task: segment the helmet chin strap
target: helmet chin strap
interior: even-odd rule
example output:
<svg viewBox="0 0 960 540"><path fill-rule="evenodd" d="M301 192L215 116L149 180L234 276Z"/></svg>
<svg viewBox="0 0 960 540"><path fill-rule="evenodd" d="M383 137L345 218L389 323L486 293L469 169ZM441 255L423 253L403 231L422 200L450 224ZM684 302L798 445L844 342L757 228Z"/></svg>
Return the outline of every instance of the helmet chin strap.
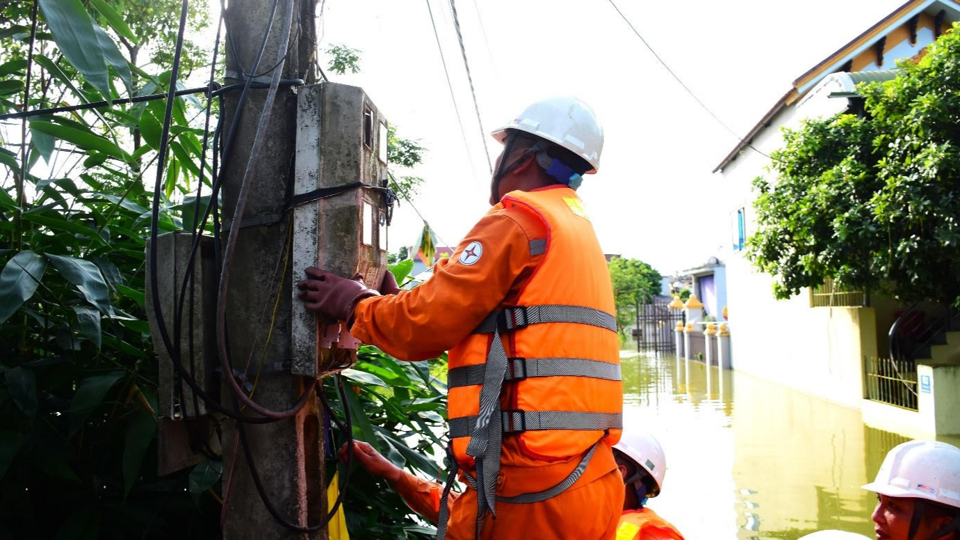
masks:
<svg viewBox="0 0 960 540"><path fill-rule="evenodd" d="M582 176L561 160L547 155L550 144L543 141L538 141L511 163L507 164L506 159L514 148L518 136L514 131L509 132L505 141L501 159L497 170L491 181L491 200L499 200L499 185L503 177L521 165L531 154L535 155L538 164L548 175L559 183L576 190L582 183Z"/></svg>
<svg viewBox="0 0 960 540"><path fill-rule="evenodd" d="M926 499L917 499L914 508L911 520L907 540L914 540L921 521L926 510Z"/></svg>
<svg viewBox="0 0 960 540"><path fill-rule="evenodd" d="M632 475L629 479L624 480L624 484L627 485L633 484L633 486L638 504L638 509L643 509L648 499L647 492L647 488L643 481L642 482L643 475L639 473Z"/></svg>
<svg viewBox="0 0 960 540"><path fill-rule="evenodd" d="M507 172L515 166L516 161L508 166L506 162L515 144L517 136L512 130L508 132L498 168L491 181L491 200L495 201L499 200L499 186L500 182Z"/></svg>

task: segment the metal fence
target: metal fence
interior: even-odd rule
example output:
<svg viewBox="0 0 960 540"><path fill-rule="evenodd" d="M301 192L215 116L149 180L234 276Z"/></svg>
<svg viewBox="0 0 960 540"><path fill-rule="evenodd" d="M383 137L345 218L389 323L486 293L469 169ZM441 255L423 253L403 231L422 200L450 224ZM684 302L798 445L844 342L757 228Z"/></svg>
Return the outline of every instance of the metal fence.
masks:
<svg viewBox="0 0 960 540"><path fill-rule="evenodd" d="M867 306L867 297L866 292L846 290L836 285L832 279L826 279L823 285L819 287L810 289L810 307L863 307Z"/></svg>
<svg viewBox="0 0 960 540"><path fill-rule="evenodd" d="M886 358L867 357L865 363L866 398L870 400L888 404L914 411L918 410L917 397L917 374L915 362L907 360L895 360Z"/></svg>
<svg viewBox="0 0 960 540"><path fill-rule="evenodd" d="M670 310L669 305L669 299L659 297L646 304L638 304L635 309L636 320L632 335L637 339L638 351L673 352L675 348L674 330L678 322L683 322L683 312L679 310Z"/></svg>
<svg viewBox="0 0 960 540"><path fill-rule="evenodd" d="M694 332L687 334L689 337L689 341L690 351L689 358L697 360L705 361L706 357L706 340L704 334L695 328Z"/></svg>

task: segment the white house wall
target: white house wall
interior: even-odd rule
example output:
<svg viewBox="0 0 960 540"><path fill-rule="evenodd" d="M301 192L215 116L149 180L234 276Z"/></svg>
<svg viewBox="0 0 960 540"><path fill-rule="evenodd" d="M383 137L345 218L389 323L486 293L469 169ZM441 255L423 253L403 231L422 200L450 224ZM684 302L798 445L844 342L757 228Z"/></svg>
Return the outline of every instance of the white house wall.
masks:
<svg viewBox="0 0 960 540"><path fill-rule="evenodd" d="M859 336L861 316L865 314L870 319L871 331L875 333L873 311L839 308L810 308L807 290L790 300L778 301L773 298L773 279L769 276L755 271L742 252L734 252L732 238L736 231L726 230L725 239L726 304L729 310L733 367L837 403L859 408L863 395L861 359L868 352L861 350L860 340L849 336ZM756 197L751 184L756 177L768 174L769 159L747 147L736 160L726 166L721 174L726 194L725 206L733 216L739 208L745 209L745 225L747 238L756 231L756 222L752 204ZM824 89L797 105L786 107L771 120L770 126L755 137L752 145L767 155L783 146L782 131L783 127L798 128L803 118L820 116L827 117L846 110L848 99L828 98L829 92Z"/></svg>

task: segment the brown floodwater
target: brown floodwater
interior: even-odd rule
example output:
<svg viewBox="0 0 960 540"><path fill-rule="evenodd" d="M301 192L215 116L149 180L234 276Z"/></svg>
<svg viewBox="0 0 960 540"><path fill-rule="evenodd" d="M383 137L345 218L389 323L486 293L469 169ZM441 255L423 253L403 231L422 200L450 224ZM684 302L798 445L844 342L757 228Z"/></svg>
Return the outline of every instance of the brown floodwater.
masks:
<svg viewBox="0 0 960 540"><path fill-rule="evenodd" d="M907 438L864 425L860 412L739 372L708 368L701 362L622 351L625 426L639 426L652 432L660 441L667 457L667 471L662 494L648 505L677 526L688 540L721 540L796 539L820 529L841 529L874 537L870 517L877 498L860 487L873 479L887 451ZM958 438L942 437L947 442L958 444Z"/></svg>

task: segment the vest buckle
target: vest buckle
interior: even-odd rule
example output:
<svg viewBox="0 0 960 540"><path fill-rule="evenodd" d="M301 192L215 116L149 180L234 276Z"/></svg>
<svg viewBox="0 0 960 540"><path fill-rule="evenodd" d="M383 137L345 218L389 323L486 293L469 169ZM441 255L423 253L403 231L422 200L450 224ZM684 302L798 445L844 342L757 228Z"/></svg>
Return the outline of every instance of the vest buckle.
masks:
<svg viewBox="0 0 960 540"><path fill-rule="evenodd" d="M528 377L527 369L526 358L522 357L508 357L508 370L505 378L505 382L511 382L522 381Z"/></svg>
<svg viewBox="0 0 960 540"><path fill-rule="evenodd" d="M501 412L502 423L502 434L513 434L527 431L526 424L526 416L525 411L518 409L503 409Z"/></svg>
<svg viewBox="0 0 960 540"><path fill-rule="evenodd" d="M497 328L500 333L504 333L511 332L525 328L529 325L529 320L527 314L527 307L523 306L518 306L514 307L509 307L505 308L497 314L496 320L497 324Z"/></svg>

